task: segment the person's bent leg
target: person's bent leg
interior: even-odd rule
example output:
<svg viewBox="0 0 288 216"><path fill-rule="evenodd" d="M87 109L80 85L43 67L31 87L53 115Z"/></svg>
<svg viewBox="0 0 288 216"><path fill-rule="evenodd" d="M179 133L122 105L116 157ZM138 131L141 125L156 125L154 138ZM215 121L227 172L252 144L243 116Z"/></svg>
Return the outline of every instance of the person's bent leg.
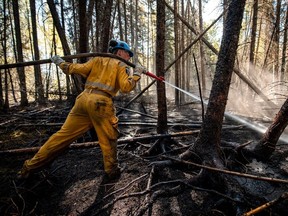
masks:
<svg viewBox="0 0 288 216"><path fill-rule="evenodd" d="M30 159L25 161L22 170L18 174L23 177L28 177L29 173L40 169L52 161L61 153L75 140L92 127L92 124L88 116L84 113L79 112L77 109L77 102L69 114L65 122L59 131L52 135L39 150L34 157Z"/></svg>
<svg viewBox="0 0 288 216"><path fill-rule="evenodd" d="M110 98L104 96L96 95L96 94L89 98L87 105L87 110L89 113L92 122L97 134L99 142L100 147L102 152L104 165L104 170L107 175L111 176L113 172L121 172L118 166L117 151L117 139L119 134L118 129L118 119L115 115L115 110L113 102Z"/></svg>

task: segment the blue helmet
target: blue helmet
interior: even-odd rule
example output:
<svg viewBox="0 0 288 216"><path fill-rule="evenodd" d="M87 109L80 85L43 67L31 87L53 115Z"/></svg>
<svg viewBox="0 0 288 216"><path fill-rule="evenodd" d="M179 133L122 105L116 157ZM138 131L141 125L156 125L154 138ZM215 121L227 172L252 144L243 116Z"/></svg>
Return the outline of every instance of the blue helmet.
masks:
<svg viewBox="0 0 288 216"><path fill-rule="evenodd" d="M134 57L132 56L134 55L129 46L126 42L118 40L110 40L109 45L109 50L112 54L115 50L120 49L122 49L128 52L130 57Z"/></svg>

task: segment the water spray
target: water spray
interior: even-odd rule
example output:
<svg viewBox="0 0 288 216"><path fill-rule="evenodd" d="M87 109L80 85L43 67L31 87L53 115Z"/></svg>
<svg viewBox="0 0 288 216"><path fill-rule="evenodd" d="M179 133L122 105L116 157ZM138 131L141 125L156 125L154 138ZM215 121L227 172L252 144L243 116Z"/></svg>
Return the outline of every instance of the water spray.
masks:
<svg viewBox="0 0 288 216"><path fill-rule="evenodd" d="M261 134L263 134L266 132L268 128L263 125L253 122L251 122L249 121L232 114L228 112L224 112L224 116L232 120L244 125L249 128ZM193 98L197 100L197 101L201 101L201 98L195 95L176 86L168 82L163 78L165 77L159 77L154 74L150 72L145 72L144 74L153 78L170 86ZM281 141L287 144L288 144L288 135L283 133L282 134L279 139L279 141ZM203 100L204 105L208 105L208 101L207 100Z"/></svg>

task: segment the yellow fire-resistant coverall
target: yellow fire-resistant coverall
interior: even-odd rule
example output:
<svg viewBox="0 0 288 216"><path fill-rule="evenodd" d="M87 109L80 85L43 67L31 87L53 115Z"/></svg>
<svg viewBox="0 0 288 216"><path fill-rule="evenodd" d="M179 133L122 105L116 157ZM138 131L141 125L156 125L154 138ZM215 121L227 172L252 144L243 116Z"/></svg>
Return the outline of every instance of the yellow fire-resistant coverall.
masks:
<svg viewBox="0 0 288 216"><path fill-rule="evenodd" d="M64 62L59 65L65 74L79 74L86 78L85 89L77 98L74 105L61 129L49 138L47 142L42 146L32 159L26 160L21 171L29 173L42 167L51 161L64 150L74 141L94 126L99 140L99 144L102 151L105 171L108 175L118 166L117 155L118 120L115 114L115 109L112 100L112 96L115 96L119 90L124 93L132 91L140 77L135 75L129 76L126 71L128 66L119 60L107 57L96 57L83 64L72 63Z"/></svg>

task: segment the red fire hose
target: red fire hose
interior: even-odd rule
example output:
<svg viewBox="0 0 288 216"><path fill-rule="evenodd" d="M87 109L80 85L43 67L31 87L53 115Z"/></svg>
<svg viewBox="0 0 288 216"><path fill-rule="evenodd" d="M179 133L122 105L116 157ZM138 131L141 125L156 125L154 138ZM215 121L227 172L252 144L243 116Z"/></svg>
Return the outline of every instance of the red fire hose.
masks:
<svg viewBox="0 0 288 216"><path fill-rule="evenodd" d="M150 72L146 71L145 73L144 71L144 74L153 78L159 81L164 81L165 80L164 77L161 76L159 77Z"/></svg>

